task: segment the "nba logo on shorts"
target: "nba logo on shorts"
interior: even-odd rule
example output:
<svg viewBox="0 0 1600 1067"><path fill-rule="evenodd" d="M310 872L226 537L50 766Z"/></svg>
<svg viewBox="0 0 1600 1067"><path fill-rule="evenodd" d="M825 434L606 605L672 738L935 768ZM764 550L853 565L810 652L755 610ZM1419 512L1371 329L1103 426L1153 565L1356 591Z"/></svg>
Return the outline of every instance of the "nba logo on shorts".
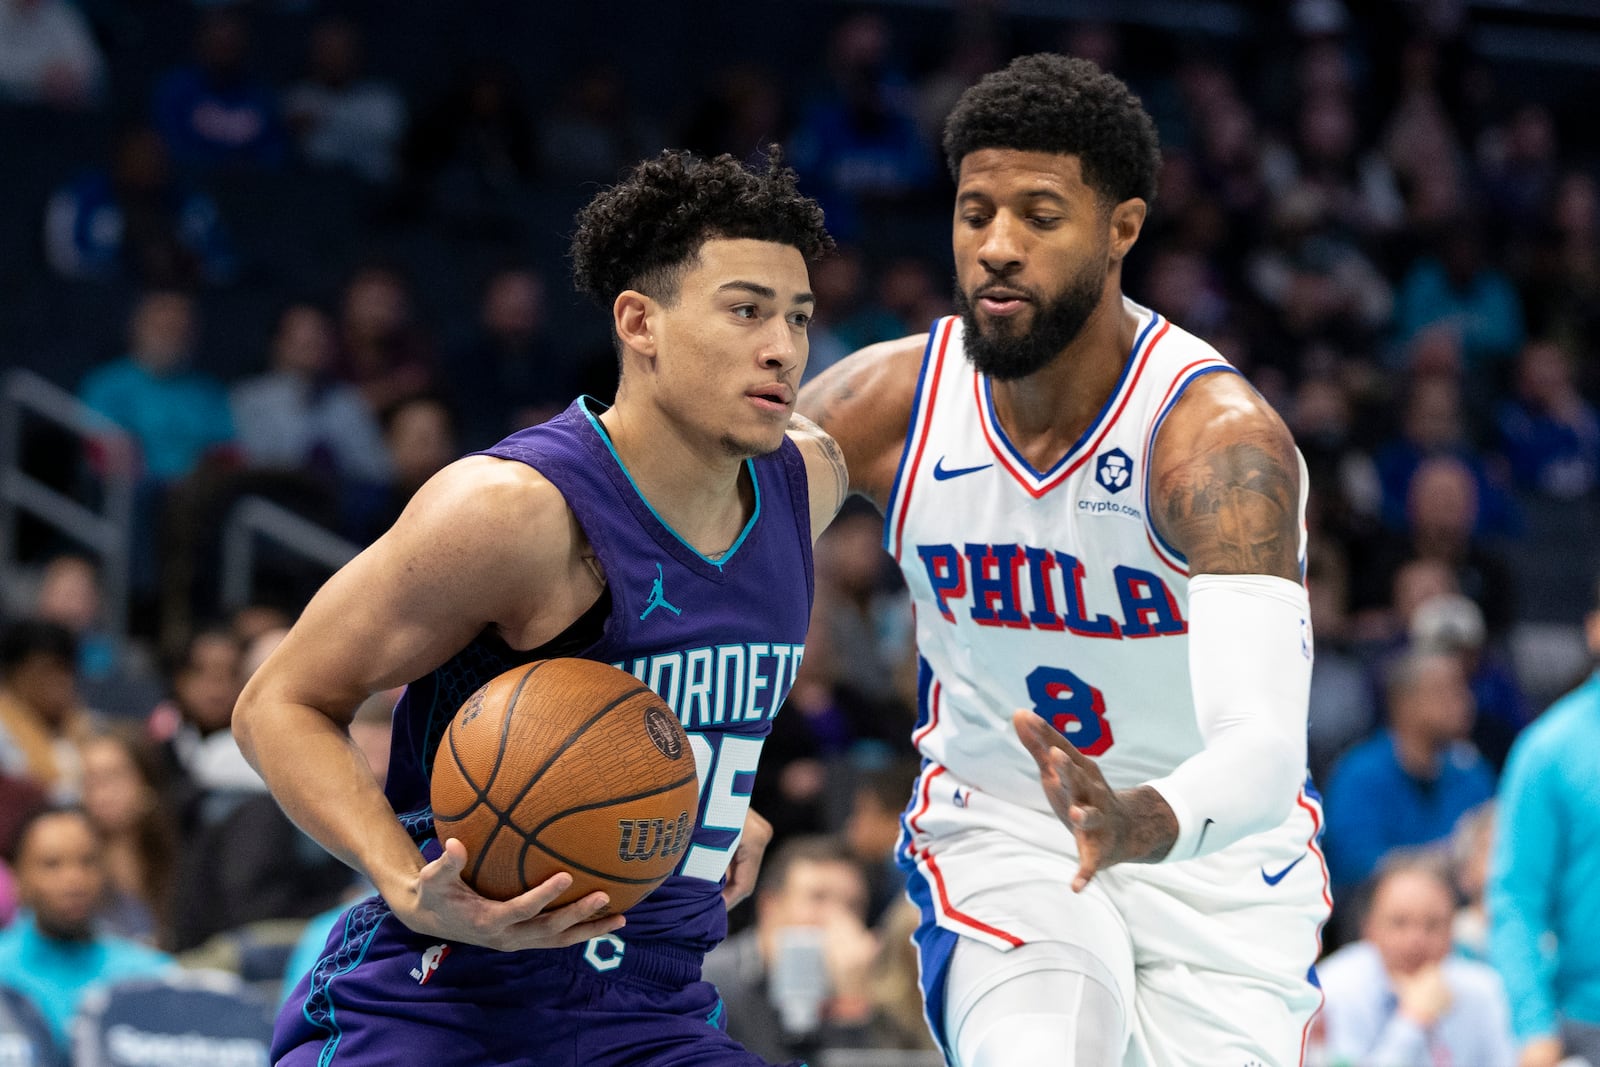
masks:
<svg viewBox="0 0 1600 1067"><path fill-rule="evenodd" d="M447 944L438 944L429 948L422 953L419 967L411 969L410 976L420 984L426 984L438 968L443 959L449 954L451 947Z"/></svg>
<svg viewBox="0 0 1600 1067"><path fill-rule="evenodd" d="M1097 460L1096 479L1100 484L1112 493L1119 492L1128 485L1131 479L1132 461L1126 453L1118 447L1101 454Z"/></svg>

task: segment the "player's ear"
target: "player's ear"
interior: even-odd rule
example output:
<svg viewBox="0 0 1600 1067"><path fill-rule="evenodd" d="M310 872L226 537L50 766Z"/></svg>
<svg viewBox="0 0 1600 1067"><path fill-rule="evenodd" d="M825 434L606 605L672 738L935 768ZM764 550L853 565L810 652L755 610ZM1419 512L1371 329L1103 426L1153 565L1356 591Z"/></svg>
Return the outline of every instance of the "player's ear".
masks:
<svg viewBox="0 0 1600 1067"><path fill-rule="evenodd" d="M643 293L629 289L616 296L613 307L614 324L617 335L624 347L644 356L653 358L657 353L656 342L652 331L651 317L656 305L654 301Z"/></svg>
<svg viewBox="0 0 1600 1067"><path fill-rule="evenodd" d="M1109 235L1109 253L1112 262L1121 262L1138 238L1149 207L1144 199L1135 197L1122 201L1111 208L1108 219Z"/></svg>

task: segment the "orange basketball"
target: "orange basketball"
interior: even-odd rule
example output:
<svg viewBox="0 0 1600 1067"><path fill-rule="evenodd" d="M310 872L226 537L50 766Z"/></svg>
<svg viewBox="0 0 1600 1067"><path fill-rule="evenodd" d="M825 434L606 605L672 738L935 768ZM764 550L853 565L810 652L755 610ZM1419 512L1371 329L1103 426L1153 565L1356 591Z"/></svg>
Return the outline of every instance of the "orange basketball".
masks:
<svg viewBox="0 0 1600 1067"><path fill-rule="evenodd" d="M431 798L438 839L458 838L468 850L463 878L483 895L505 900L537 885L558 871L570 871L575 881L550 907L562 906L599 889L611 896L607 913L625 910L659 886L687 851L696 820L698 783L693 751L677 719L656 693L629 674L601 662L567 658L536 661L503 673L472 694L456 714L438 748L431 781Z"/></svg>

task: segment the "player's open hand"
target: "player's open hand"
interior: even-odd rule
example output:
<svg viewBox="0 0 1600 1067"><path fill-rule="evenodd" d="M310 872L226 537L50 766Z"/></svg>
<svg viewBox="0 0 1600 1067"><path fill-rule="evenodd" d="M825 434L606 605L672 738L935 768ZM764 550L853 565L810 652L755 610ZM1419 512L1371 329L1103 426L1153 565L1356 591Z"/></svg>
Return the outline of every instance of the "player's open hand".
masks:
<svg viewBox="0 0 1600 1067"><path fill-rule="evenodd" d="M458 839L445 840L442 855L422 867L410 892L385 897L401 921L411 930L455 942L472 944L505 951L569 946L619 929L625 923L621 915L601 915L609 900L603 892L591 893L577 901L551 911L544 910L572 885L572 875L562 872L506 902L481 896L460 877L468 854Z"/></svg>
<svg viewBox="0 0 1600 1067"><path fill-rule="evenodd" d="M1036 712L1021 709L1013 715L1014 728L1022 742L1037 763L1044 792L1053 810L1075 836L1080 862L1072 887L1075 893L1086 887L1098 870L1121 860L1120 839L1125 820L1116 792L1109 787L1095 762L1080 752Z"/></svg>
<svg viewBox="0 0 1600 1067"><path fill-rule="evenodd" d="M773 829L770 822L753 810L747 810L743 830L730 863L722 892L726 907L731 908L753 893L764 853L773 836Z"/></svg>

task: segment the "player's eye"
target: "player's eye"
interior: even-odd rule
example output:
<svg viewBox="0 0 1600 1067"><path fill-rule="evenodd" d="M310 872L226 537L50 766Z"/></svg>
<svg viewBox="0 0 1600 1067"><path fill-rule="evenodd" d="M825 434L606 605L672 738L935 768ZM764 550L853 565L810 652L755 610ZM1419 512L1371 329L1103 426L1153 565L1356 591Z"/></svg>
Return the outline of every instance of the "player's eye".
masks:
<svg viewBox="0 0 1600 1067"><path fill-rule="evenodd" d="M1036 226L1047 229L1055 227L1062 221L1060 217L1036 214L1029 216L1029 221Z"/></svg>
<svg viewBox="0 0 1600 1067"><path fill-rule="evenodd" d="M803 312L795 312L790 317L790 324L802 329L807 328L812 318L810 314Z"/></svg>
<svg viewBox="0 0 1600 1067"><path fill-rule="evenodd" d="M737 317L748 319L754 319L759 317L759 311L755 305L745 304L736 306L731 309L733 314Z"/></svg>

